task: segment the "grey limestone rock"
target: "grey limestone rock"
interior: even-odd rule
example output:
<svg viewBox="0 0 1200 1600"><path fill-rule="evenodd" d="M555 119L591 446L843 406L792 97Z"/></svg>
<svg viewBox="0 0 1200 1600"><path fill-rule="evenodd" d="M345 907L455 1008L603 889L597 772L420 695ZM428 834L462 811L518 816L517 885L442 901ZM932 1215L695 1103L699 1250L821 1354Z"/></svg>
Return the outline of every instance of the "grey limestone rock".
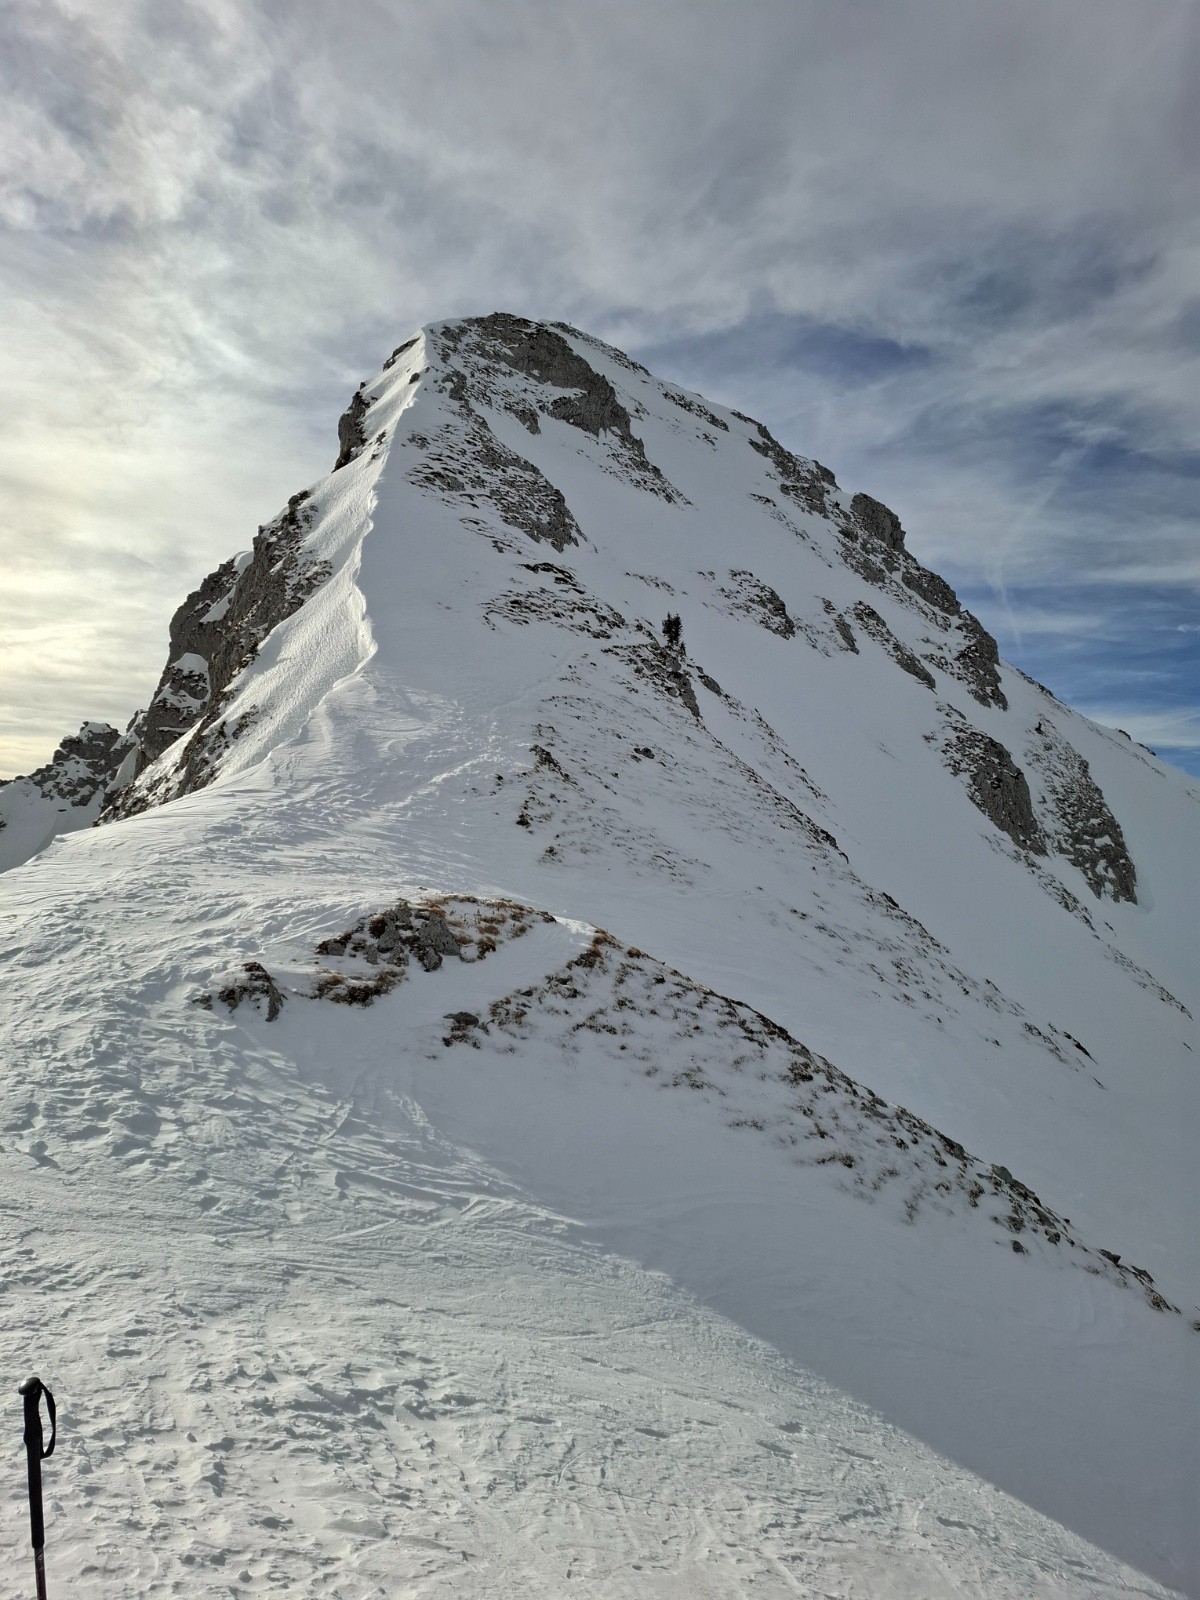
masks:
<svg viewBox="0 0 1200 1600"><path fill-rule="evenodd" d="M858 646L852 629L846 618L839 613L834 616L834 626L845 647L849 652L858 654Z"/></svg>
<svg viewBox="0 0 1200 1600"><path fill-rule="evenodd" d="M830 621L840 643L837 647L858 655L858 645L852 628L847 618L839 612L831 599L823 598L821 603L823 611ZM826 654L830 653L827 647L828 637L824 630L817 631L811 625L805 627L805 634L811 644Z"/></svg>
<svg viewBox="0 0 1200 1600"><path fill-rule="evenodd" d="M326 563L306 557L302 544L314 518L310 494L304 490L291 498L285 510L274 522L260 529L248 557L223 563L181 605L171 620L168 662L138 730L137 771L143 771L188 730L197 728L163 793L151 796L135 785L109 797L108 816L128 815L154 802L201 787L212 777L212 762L242 728L227 728L221 717L226 692L275 626L296 610L330 572Z"/></svg>
<svg viewBox="0 0 1200 1600"><path fill-rule="evenodd" d="M391 957L406 951L413 924L412 912L407 902L401 900L396 906L372 919L368 925L368 930L375 939L377 948L380 953Z"/></svg>
<svg viewBox="0 0 1200 1600"><path fill-rule="evenodd" d="M780 493L798 503L811 512L824 516L829 510L828 490L838 487L833 473L817 461L799 457L786 450L762 423L751 423L758 435L748 440L752 449L769 461L778 475Z"/></svg>
<svg viewBox="0 0 1200 1600"><path fill-rule="evenodd" d="M680 660L670 671L669 676L672 690L686 707L696 721L702 721L700 706L689 675Z"/></svg>
<svg viewBox="0 0 1200 1600"><path fill-rule="evenodd" d="M135 739L105 723L85 722L77 734L67 736L60 742L51 761L27 775L0 782L0 797L14 785L33 785L49 803L56 803L55 812L63 814L63 801L69 808L83 810L104 795L117 778L127 757L135 747ZM0 814L0 832L8 825Z"/></svg>
<svg viewBox="0 0 1200 1600"><path fill-rule="evenodd" d="M682 392L665 389L666 398L679 408L699 418L707 425L721 431L728 432L728 424L695 397Z"/></svg>
<svg viewBox="0 0 1200 1600"><path fill-rule="evenodd" d="M893 552L901 552L904 548L904 532L899 519L887 506L865 493L856 493L851 502L851 511L864 532Z"/></svg>
<svg viewBox="0 0 1200 1600"><path fill-rule="evenodd" d="M972 725L952 707L941 706L947 725L943 754L948 766L964 780L969 796L978 809L1019 848L1036 855L1046 855L1048 846L1035 813L1027 779L1008 750L999 742Z"/></svg>
<svg viewBox="0 0 1200 1600"><path fill-rule="evenodd" d="M550 414L598 437L601 432L612 431L627 441L633 438L629 413L619 401L611 383L578 354L561 334L547 326L503 313L472 320L472 325L488 354L541 383L572 392L550 402Z"/></svg>
<svg viewBox="0 0 1200 1600"><path fill-rule="evenodd" d="M459 940L450 927L443 913L435 909L430 909L416 918L414 925L413 947L416 958L426 971L438 970L445 956L461 956Z"/></svg>
<svg viewBox="0 0 1200 1600"><path fill-rule="evenodd" d="M751 618L764 628L783 638L790 639L796 635L796 624L788 612L785 603L775 589L758 579L751 571L736 569L729 573L730 583L720 587L719 593L731 602L733 610Z"/></svg>
<svg viewBox="0 0 1200 1600"><path fill-rule="evenodd" d="M369 965L398 969L406 968L411 955L427 971L437 970L446 956L461 956L463 946L439 907L414 907L403 899L388 909L362 919L346 932L323 940L317 947L318 955L359 957ZM394 977L372 980L372 994L386 992L403 973L394 969ZM346 998L345 994L331 994L333 998Z"/></svg>
<svg viewBox="0 0 1200 1600"><path fill-rule="evenodd" d="M460 421L445 425L433 439L415 435L409 442L420 450L420 459L408 471L409 480L449 501L475 507L481 498L493 505L505 523L536 541L548 543L557 551L581 541L580 529L563 495L534 464L507 447L494 434L482 416L466 408Z"/></svg>
<svg viewBox="0 0 1200 1600"><path fill-rule="evenodd" d="M920 564L909 552L905 551L905 559L900 566L900 578L902 583L936 610L950 616L959 616L961 609L960 603L952 587L942 578Z"/></svg>
<svg viewBox="0 0 1200 1600"><path fill-rule="evenodd" d="M701 709L689 674L684 646L673 648L648 635L642 643L610 646L608 652L626 662L636 677L651 684L664 694L681 702L697 722L702 721ZM713 692L720 692L713 679L707 679L706 686Z"/></svg>
<svg viewBox="0 0 1200 1600"><path fill-rule="evenodd" d="M633 430L631 417L609 380L578 353L564 334L582 338L570 327L532 322L505 312L472 318L441 330L439 338L452 359L458 354L468 358L459 362L450 386L453 397L469 408L472 402L497 403L514 412L532 434L540 431L535 404L543 415L560 420L608 443L625 476L637 485L673 503L683 498L648 458L642 441ZM566 391L554 396L527 392L505 395L504 370L532 379L541 389Z"/></svg>
<svg viewBox="0 0 1200 1600"><path fill-rule="evenodd" d="M1007 709L1008 702L1000 686L998 646L995 640L972 613L962 610L957 619L957 626L965 641L950 664L950 670L965 683L973 697L982 704Z"/></svg>
<svg viewBox="0 0 1200 1600"><path fill-rule="evenodd" d="M360 453L366 441L363 423L369 403L360 387L353 396L349 406L339 419L338 432L340 450L333 471L340 470Z"/></svg>
<svg viewBox="0 0 1200 1600"><path fill-rule="evenodd" d="M1049 813L1048 826L1054 851L1069 861L1081 872L1096 898L1110 897L1114 902L1137 902L1137 874L1120 825L1092 775L1087 760L1046 720L1039 721L1025 756L1040 782L1043 804Z"/></svg>
<svg viewBox="0 0 1200 1600"><path fill-rule="evenodd" d="M860 576L876 587L887 589L896 579L931 608L931 620L948 635L949 650L928 655L926 660L960 680L980 704L1006 709L1008 704L1000 684L998 648L995 640L972 613L963 608L950 584L918 562L904 546L904 531L896 515L882 503L860 492L851 501L852 522L842 519L843 559ZM956 631L960 642L951 642ZM859 530L867 537L860 541Z"/></svg>
<svg viewBox="0 0 1200 1600"><path fill-rule="evenodd" d="M85 806L113 779L124 757L126 746L122 735L108 724L85 722L77 734L64 737L49 763L29 774L29 779L49 798L67 799L73 806Z"/></svg>
<svg viewBox="0 0 1200 1600"><path fill-rule="evenodd" d="M275 1021L285 1002L285 996L269 972L257 960L243 964L243 976L219 990L217 996L233 1013L244 1000L249 1000L257 1006L265 1006L267 1021Z"/></svg>

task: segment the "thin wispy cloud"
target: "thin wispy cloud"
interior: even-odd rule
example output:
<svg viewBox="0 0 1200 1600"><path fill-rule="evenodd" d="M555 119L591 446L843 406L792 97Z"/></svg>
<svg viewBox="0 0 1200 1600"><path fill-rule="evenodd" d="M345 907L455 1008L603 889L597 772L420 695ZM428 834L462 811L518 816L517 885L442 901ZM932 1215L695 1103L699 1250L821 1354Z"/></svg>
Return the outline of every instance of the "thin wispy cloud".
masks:
<svg viewBox="0 0 1200 1600"><path fill-rule="evenodd" d="M1079 708L1096 721L1119 729L1148 747L1186 754L1200 751L1200 716L1193 712L1147 712L1127 704L1090 705Z"/></svg>
<svg viewBox="0 0 1200 1600"><path fill-rule="evenodd" d="M1200 229L1193 194L1200 157L1200 10L1183 0L990 4L987 0L860 0L855 5L690 0L574 6L538 0L369 3L339 10L310 0L208 0L152 5L126 0L12 0L0 13L0 380L5 411L0 467L7 517L0 610L0 771L29 766L84 715L123 720L153 687L171 611L189 587L331 461L334 420L350 390L408 330L427 318L504 308L579 322L770 422L789 442L896 505L921 556L945 570L1063 694L1079 690L1079 616L1144 615L1136 656L1159 660L1176 695L1180 632L1200 584L1196 534L1200 455ZM1100 626L1095 647L1116 704L1123 662ZM1063 619L1060 632L1021 625L1031 606ZM1171 620L1145 598L1174 595Z"/></svg>

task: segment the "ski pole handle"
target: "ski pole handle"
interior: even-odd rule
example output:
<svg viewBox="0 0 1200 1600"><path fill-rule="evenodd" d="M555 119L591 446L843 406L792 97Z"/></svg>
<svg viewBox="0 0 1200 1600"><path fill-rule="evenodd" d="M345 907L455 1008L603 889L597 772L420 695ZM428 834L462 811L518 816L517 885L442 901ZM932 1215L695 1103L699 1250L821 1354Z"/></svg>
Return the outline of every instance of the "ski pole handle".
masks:
<svg viewBox="0 0 1200 1600"><path fill-rule="evenodd" d="M37 1376L31 1376L20 1385L19 1391L24 1403L24 1441L27 1451L31 1538L34 1550L38 1600L46 1600L44 1557L44 1524L41 1479L41 1462L52 1454L56 1443L56 1407L52 1393ZM44 1394L51 1425L50 1446L44 1445L40 1406Z"/></svg>

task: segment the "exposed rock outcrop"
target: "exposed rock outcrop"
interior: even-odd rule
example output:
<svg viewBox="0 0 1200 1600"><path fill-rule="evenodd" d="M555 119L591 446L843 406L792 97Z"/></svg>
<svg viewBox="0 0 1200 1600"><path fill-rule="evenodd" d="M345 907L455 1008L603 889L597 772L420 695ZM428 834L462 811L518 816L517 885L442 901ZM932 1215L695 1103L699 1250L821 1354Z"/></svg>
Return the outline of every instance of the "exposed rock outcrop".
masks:
<svg viewBox="0 0 1200 1600"><path fill-rule="evenodd" d="M522 937L538 922L553 923L553 916L507 900L480 901L465 896L419 903L401 899L383 910L360 918L350 929L321 941L315 948L322 961L309 988L299 998L328 1000L341 1005L368 1006L406 980L411 963L430 973L438 970L449 957L468 962L482 961L504 941ZM210 1011L218 1000L234 1013L245 1001L265 1010L266 1021L275 1021L289 996L260 962L245 962L235 975L194 996L194 1003ZM446 1019L462 1028L469 1025L454 1015ZM470 1026L480 1026L475 1014L461 1014L472 1018Z"/></svg>
<svg viewBox="0 0 1200 1600"><path fill-rule="evenodd" d="M540 430L540 415L562 421L607 444L622 474L637 486L673 503L684 499L646 455L644 444L633 430L630 414L608 379L575 351L563 333L582 337L565 325L538 324L503 312L443 327L438 334L442 347L453 358L459 354L470 359L455 361L450 393L469 408L472 400L504 405L533 433ZM515 389L504 382L504 369L530 381ZM548 390L566 391L553 397Z"/></svg>
<svg viewBox="0 0 1200 1600"><path fill-rule="evenodd" d="M694 396L667 388L664 392L668 400L676 406L692 415L700 418L707 426L723 432L728 432L728 423Z"/></svg>
<svg viewBox="0 0 1200 1600"><path fill-rule="evenodd" d="M937 611L952 617L960 615L961 605L952 587L938 575L923 566L906 550L899 571L901 582Z"/></svg>
<svg viewBox="0 0 1200 1600"><path fill-rule="evenodd" d="M469 509L481 500L492 505L506 524L536 541L550 544L557 551L580 542L580 529L561 492L531 462L502 444L481 416L468 410L460 423L448 424L431 438L415 433L409 443L420 451L420 460L408 470L410 481L452 503Z"/></svg>
<svg viewBox="0 0 1200 1600"><path fill-rule="evenodd" d="M471 325L481 346L497 359L544 384L569 392L549 402L549 414L598 438L602 432L613 432L630 445L633 437L629 412L619 401L611 383L576 352L563 336L548 326L500 313L475 320Z"/></svg>
<svg viewBox="0 0 1200 1600"><path fill-rule="evenodd" d="M150 791L139 785L128 786L110 797L108 815L127 815L202 785L210 775L213 760L241 730L221 723L225 693L238 673L248 665L271 630L293 613L329 574L329 565L304 552L304 540L313 520L312 496L306 490L292 497L281 517L259 530L250 553L224 563L187 598L171 620L168 664L138 729L137 776L160 757L181 735L196 729L177 768Z"/></svg>
<svg viewBox="0 0 1200 1600"><path fill-rule="evenodd" d="M131 772L138 746L135 732L120 733L107 723L85 722L77 733L62 739L51 761L29 773L0 783L0 833L6 836L0 848L0 871L17 865L39 851L54 835L88 826L98 814L108 789Z"/></svg>
<svg viewBox="0 0 1200 1600"><path fill-rule="evenodd" d="M346 932L323 941L317 947L320 955L359 958L369 965L404 969L412 957L426 971L437 971L446 956L460 957L463 944L450 926L443 909L436 905L414 907L402 898L393 906L372 916L362 919Z"/></svg>
<svg viewBox="0 0 1200 1600"><path fill-rule="evenodd" d="M608 640L627 627L626 619L619 612L590 595L566 569L549 562L522 563L524 570L539 580L535 585L511 590L497 597L487 605L485 615L490 618L502 618L523 626L535 621L547 621L595 639Z"/></svg>
<svg viewBox="0 0 1200 1600"><path fill-rule="evenodd" d="M285 1002L285 995L269 972L257 961L244 962L241 975L220 987L217 997L232 1013L245 1001L263 1009L268 1022L276 1020ZM206 995L197 996L197 1002L211 1010L211 997Z"/></svg>
<svg viewBox="0 0 1200 1600"><path fill-rule="evenodd" d="M730 603L733 611L751 618L764 628L782 638L792 639L796 632L796 623L789 614L783 600L774 588L758 579L752 572L742 569L734 569L729 572L729 581L719 586L718 591Z"/></svg>
<svg viewBox="0 0 1200 1600"><path fill-rule="evenodd" d="M1109 897L1115 902L1137 900L1137 875L1120 825L1091 774L1087 760L1055 730L1047 718L1039 721L1025 755L1035 779L1052 848L1080 871L1097 898Z"/></svg>
<svg viewBox="0 0 1200 1600"><path fill-rule="evenodd" d="M971 725L954 707L943 705L938 708L947 719L947 727L942 747L947 766L964 780L969 796L978 809L1020 849L1039 856L1047 853L1046 841L1035 814L1027 780L1010 753L1002 744Z"/></svg>
<svg viewBox="0 0 1200 1600"><path fill-rule="evenodd" d="M681 702L697 722L702 720L700 706L689 674L685 647L662 644L648 633L642 643L608 646L608 652L622 660L630 667L636 677L653 685L666 695Z"/></svg>
<svg viewBox="0 0 1200 1600"><path fill-rule="evenodd" d="M1000 686L998 649L996 641L971 612L961 611L957 619L958 629L965 642L950 662L950 670L966 684L971 694L980 704L996 706L1002 710L1007 708L1007 700Z"/></svg>
<svg viewBox="0 0 1200 1600"><path fill-rule="evenodd" d="M127 738L111 725L95 722L84 722L77 734L65 737L58 746L50 762L29 774L25 780L35 785L48 798L64 799L74 806L85 806L113 780L127 752Z"/></svg>
<svg viewBox="0 0 1200 1600"><path fill-rule="evenodd" d="M794 455L778 442L763 424L744 418L754 428L757 436L749 439L750 447L769 461L777 473L779 492L811 512L824 517L829 511L829 492L837 487L835 475L819 462Z"/></svg>
<svg viewBox="0 0 1200 1600"><path fill-rule="evenodd" d="M915 559L904 545L904 531L897 516L886 505L861 492L851 500L849 519L842 512L838 524L843 537L842 558L862 579L883 590L897 584L925 602L930 620L948 636L946 649L924 654L927 664L949 673L963 683L980 704L1006 709L1007 701L1000 684L998 647L995 640L972 613L964 609L950 584Z"/></svg>
<svg viewBox="0 0 1200 1600"><path fill-rule="evenodd" d="M369 402L361 387L353 396L348 408L338 420L338 433L340 450L334 465L333 471L340 470L360 453L366 442L364 420L369 407Z"/></svg>
<svg viewBox="0 0 1200 1600"><path fill-rule="evenodd" d="M851 511L866 534L890 551L898 553L904 550L904 531L898 517L883 503L864 493L856 493L851 500Z"/></svg>

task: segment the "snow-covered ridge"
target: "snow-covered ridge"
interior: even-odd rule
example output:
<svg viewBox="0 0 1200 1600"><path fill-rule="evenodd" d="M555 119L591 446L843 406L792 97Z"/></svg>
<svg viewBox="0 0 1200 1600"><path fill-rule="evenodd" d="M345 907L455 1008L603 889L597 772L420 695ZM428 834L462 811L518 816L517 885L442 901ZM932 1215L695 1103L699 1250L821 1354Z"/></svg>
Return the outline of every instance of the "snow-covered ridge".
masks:
<svg viewBox="0 0 1200 1600"><path fill-rule="evenodd" d="M349 930L319 942L314 953L325 960L303 978L294 970L281 983L257 960L223 976L193 998L208 1010L220 1002L233 1014L246 1002L275 1022L288 1002L323 1001L368 1007L407 982L413 966L434 973L448 960L473 966L541 923L561 932L542 957L548 966L536 981L490 999L487 1006L446 1010L435 1034L444 1050L463 1045L489 1053L502 1073L505 1059L535 1044L569 1064L586 1057L589 1068L645 1078L659 1087L691 1090L710 1105L726 1126L763 1135L799 1164L824 1168L838 1185L862 1200L885 1204L912 1225L925 1207L990 1228L990 1242L1021 1255L1034 1251L1140 1293L1154 1310L1180 1312L1161 1295L1149 1273L1109 1250L1090 1248L1003 1165L981 1163L949 1136L856 1083L765 1015L702 986L599 929L562 928L550 914L510 902L441 897L414 906L405 900L364 917ZM442 989L443 1005L455 998Z"/></svg>
<svg viewBox="0 0 1200 1600"><path fill-rule="evenodd" d="M683 391L576 329L500 315L432 325L397 349L342 415L335 464L182 605L162 679L83 808L84 827L0 881L6 919L0 1143L5 1204L44 1235L73 1305L85 1295L144 1352L143 1273L172 1286L179 1261L204 1263L154 1326L198 1318L161 1384L161 1429L136 1456L158 1518L186 1503L197 1540L146 1580L151 1593L214 1576L225 1489L254 1510L241 1587L330 1593L328 1571L435 1593L561 1592L567 1568L613 1598L645 1589L602 1552L662 1549L655 1593L743 1593L748 1569L769 1587L1001 1595L1154 1592L944 1460L932 1476L871 1417L859 1440L874 1488L843 1487L843 1417L825 1392L790 1420L824 1444L801 1450L773 1425L721 1422L716 1456L686 1430L617 1407L602 1430L587 1356L577 1341L607 1327L597 1358L660 1338L642 1270L660 1275L676 1407L704 1344L738 1351L709 1382L732 1395L767 1343L1042 1512L1166 1582L1200 1587L1186 1451L1196 1389L1195 940L1200 814L1195 788L1127 740L1087 722L1009 666L942 580L914 559L897 516L740 414ZM71 1363L94 1468L103 1467L104 1408L123 1414L92 1322ZM483 1569L528 1517L531 1472L578 1510L574 1532L548 1512L535 1559ZM103 1282L74 1259L83 1219L133 1216L130 1265ZM509 1372L571 1373L551 1403L511 1394ZM677 1504L717 1505L688 1556L669 1527ZM234 1436L282 1463L278 1480L239 1470ZM770 1524L728 1512L716 1480L743 1484ZM425 1394L414 1326L448 1355ZM808 1518L807 1475L836 1485ZM603 1432L604 1478L579 1466ZM518 1328L507 1272L533 1309ZM18 1228L5 1264L26 1284ZM365 1436L377 1472L355 1474ZM498 1353L489 1378L472 1339Z"/></svg>
<svg viewBox="0 0 1200 1600"><path fill-rule="evenodd" d="M896 515L868 494L844 495L829 468L789 453L762 425L658 381L624 355L573 329L500 315L435 326L398 347L374 382L361 385L339 425L338 471L360 458L370 442L377 461L399 424L401 447L420 455L406 470L410 481L461 511L468 525L483 504L507 527L560 552L583 539L562 490L487 421L500 413L536 436L546 420L562 423L595 441L590 457L605 472L672 505L689 501L649 457L637 426L650 417L728 459L748 446L764 463L744 513L770 516L794 538L817 544L825 561L838 560L901 611L905 625L898 630L864 597L840 609L824 598L825 618L796 622L774 589L746 569L710 574L717 602L789 638L797 631L819 650L822 636L855 653L863 636L932 692L943 677L959 681L978 705L1006 709L995 643L943 581L912 558ZM213 781L264 708L238 684L273 630L302 606L333 574L325 523L331 496L318 487L295 494L275 522L259 530L252 552L223 563L172 618L170 657L149 706L128 731L137 753L109 789L104 815L126 815ZM1136 871L1121 829L1084 759L1061 730L1038 720L1038 741L1022 757L1037 774L1035 801L1021 763L1001 742L949 705L937 744L978 808L1022 850L1037 856L1052 850L1077 866L1093 894L1136 901ZM554 613L565 625L580 627L580 616L619 618L604 597L581 590L576 576L566 574L581 600L565 607L560 592ZM512 610L546 603L517 594L499 602ZM270 729L262 729L254 754L270 746ZM342 559L353 560L354 539Z"/></svg>

